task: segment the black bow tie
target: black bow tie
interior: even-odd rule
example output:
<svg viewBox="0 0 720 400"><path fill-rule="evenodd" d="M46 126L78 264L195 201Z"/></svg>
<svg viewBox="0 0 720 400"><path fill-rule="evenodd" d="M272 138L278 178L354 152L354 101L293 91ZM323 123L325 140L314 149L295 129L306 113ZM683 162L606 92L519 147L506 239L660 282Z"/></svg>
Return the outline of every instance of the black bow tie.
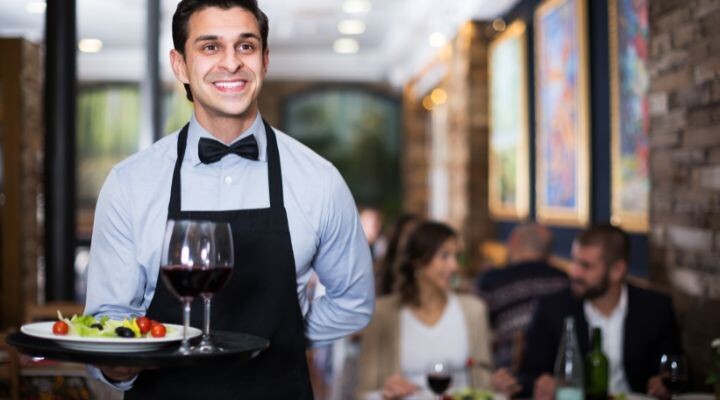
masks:
<svg viewBox="0 0 720 400"><path fill-rule="evenodd" d="M198 149L198 153L200 161L205 164L210 164L218 161L228 154L233 153L245 158L253 160L258 160L259 151L257 143L253 134L243 139L238 141L230 146L225 145L219 141L207 138L200 138Z"/></svg>

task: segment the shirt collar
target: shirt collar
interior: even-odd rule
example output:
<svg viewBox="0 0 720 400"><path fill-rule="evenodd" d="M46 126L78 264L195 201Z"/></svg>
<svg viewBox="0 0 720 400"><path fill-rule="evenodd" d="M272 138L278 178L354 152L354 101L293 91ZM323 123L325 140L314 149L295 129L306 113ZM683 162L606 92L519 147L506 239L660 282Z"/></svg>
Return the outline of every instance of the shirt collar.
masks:
<svg viewBox="0 0 720 400"><path fill-rule="evenodd" d="M624 283L621 289L620 299L616 307L609 316L605 317L600 311L595 308L589 300L585 300L583 303L585 314L587 319L598 320L609 320L619 315L622 316L626 315L627 309L628 300L627 289L627 285Z"/></svg>
<svg viewBox="0 0 720 400"><path fill-rule="evenodd" d="M184 159L194 166L201 164L198 154L198 145L200 138L218 139L202 127L193 113L189 123L187 145ZM266 143L267 143L265 127L260 113L258 113L255 119L249 128L240 134L231 144L250 135L254 135L258 146L258 161L263 162L267 162Z"/></svg>

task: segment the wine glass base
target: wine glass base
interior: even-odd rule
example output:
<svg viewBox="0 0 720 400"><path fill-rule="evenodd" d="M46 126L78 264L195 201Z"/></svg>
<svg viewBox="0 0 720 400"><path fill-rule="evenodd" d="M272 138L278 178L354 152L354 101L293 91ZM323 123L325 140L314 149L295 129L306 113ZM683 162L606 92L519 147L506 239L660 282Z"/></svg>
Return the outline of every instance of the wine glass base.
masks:
<svg viewBox="0 0 720 400"><path fill-rule="evenodd" d="M191 351L194 353L210 353L223 352L226 350L225 349L210 342L203 341L196 346L193 347Z"/></svg>

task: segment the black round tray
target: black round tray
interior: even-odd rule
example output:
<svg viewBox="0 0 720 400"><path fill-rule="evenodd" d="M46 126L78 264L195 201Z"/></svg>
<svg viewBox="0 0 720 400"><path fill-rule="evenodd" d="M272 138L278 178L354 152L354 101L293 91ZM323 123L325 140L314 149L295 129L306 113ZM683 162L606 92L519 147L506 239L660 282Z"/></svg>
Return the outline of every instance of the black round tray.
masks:
<svg viewBox="0 0 720 400"><path fill-rule="evenodd" d="M60 346L53 340L33 337L20 332L13 333L6 337L6 342L22 353L32 356L62 361L66 361L99 365L133 366L144 367L179 367L242 361L254 358L261 352L269 347L269 341L263 338L246 334L220 331L211 333L213 342L223 348L224 352L183 355L174 353L179 346L179 342L171 342L165 347L153 351L121 353L111 352L93 352L69 349Z"/></svg>

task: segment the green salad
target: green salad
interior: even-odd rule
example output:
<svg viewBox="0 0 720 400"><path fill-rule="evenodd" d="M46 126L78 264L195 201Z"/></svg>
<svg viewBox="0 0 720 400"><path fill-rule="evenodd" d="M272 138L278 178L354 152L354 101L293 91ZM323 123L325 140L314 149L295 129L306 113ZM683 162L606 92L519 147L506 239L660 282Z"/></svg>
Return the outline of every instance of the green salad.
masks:
<svg viewBox="0 0 720 400"><path fill-rule="evenodd" d="M484 390L472 388L466 388L453 392L451 396L453 400L492 400L493 396L492 392Z"/></svg>
<svg viewBox="0 0 720 400"><path fill-rule="evenodd" d="M74 315L70 318L64 317L58 310L58 320L53 327L53 333L57 335L67 335L84 337L105 338L116 338L120 337L127 338L162 337L166 335L166 328L163 324L153 321L146 317L118 320L112 320L108 316L104 316L97 318L91 315Z"/></svg>

